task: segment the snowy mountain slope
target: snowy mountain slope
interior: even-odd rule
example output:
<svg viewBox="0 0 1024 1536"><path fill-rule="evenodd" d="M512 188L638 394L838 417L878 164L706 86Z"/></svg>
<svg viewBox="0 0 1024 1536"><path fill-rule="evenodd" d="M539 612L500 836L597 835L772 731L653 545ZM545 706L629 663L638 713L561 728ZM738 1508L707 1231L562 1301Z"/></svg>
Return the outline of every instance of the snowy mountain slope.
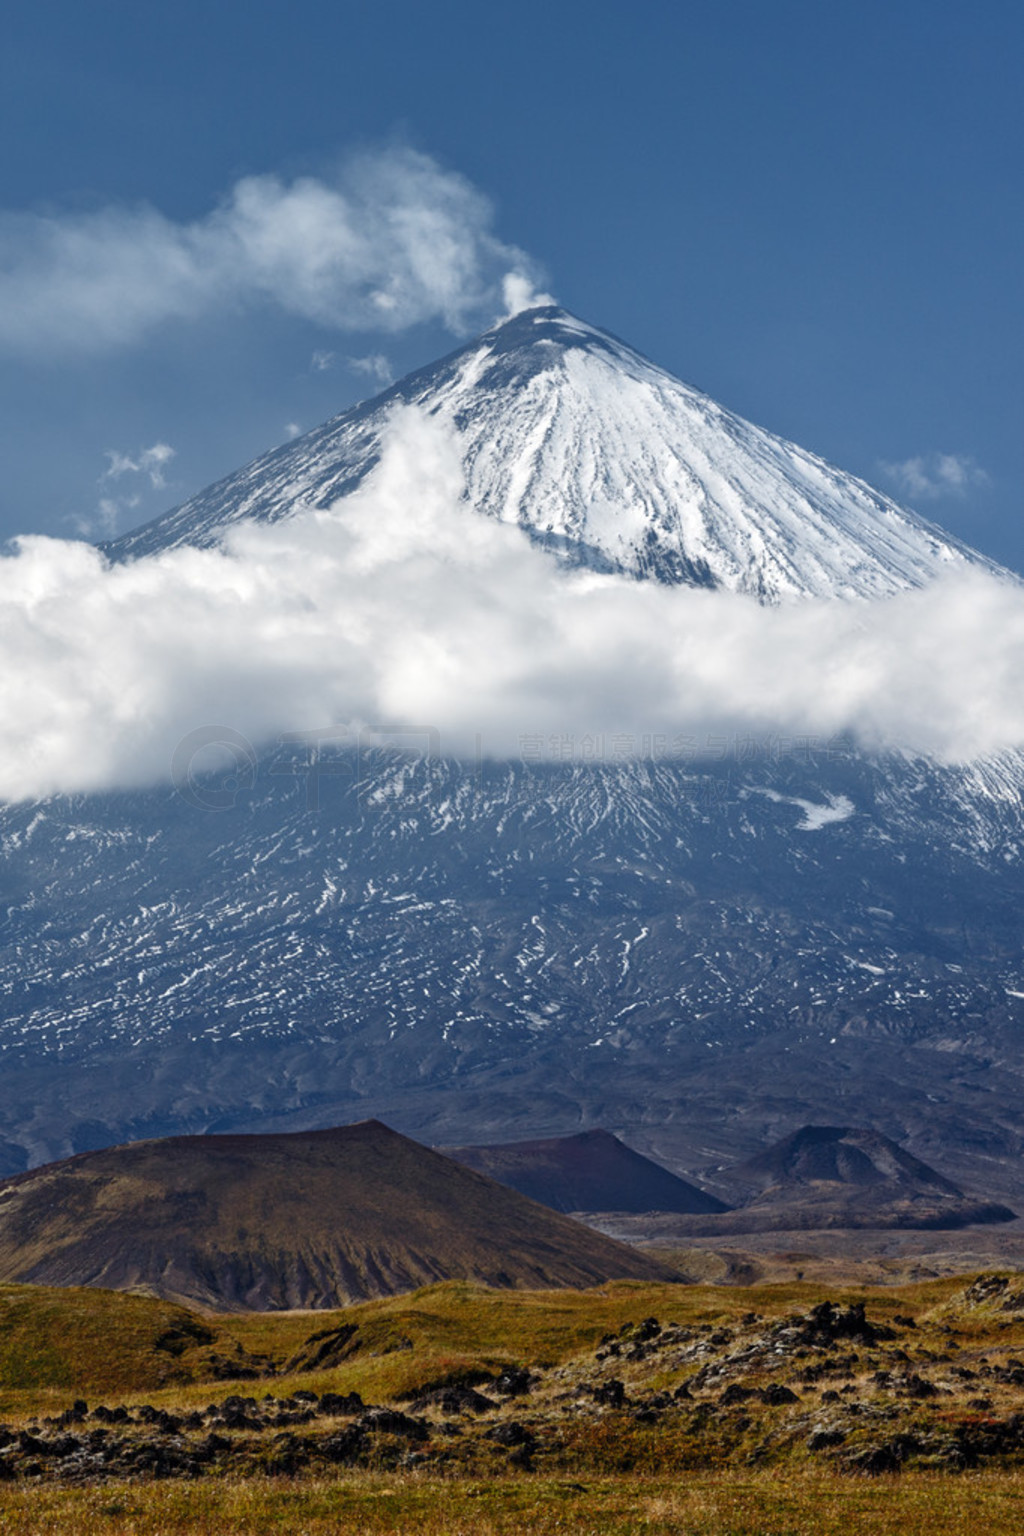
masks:
<svg viewBox="0 0 1024 1536"><path fill-rule="evenodd" d="M688 1177L807 1123L872 1125L958 1176L1018 1205L1023 1129L1024 760L1014 753L954 769L908 754L772 749L737 739L715 761L457 762L341 752L310 811L301 748L283 747L216 812L168 789L0 807L0 1172L133 1136L218 1129L322 1126L373 1115L435 1144L537 1138L602 1124ZM109 547L117 560L217 539L232 523L332 505L371 471L392 403L416 402L459 432L469 500L484 514L520 524L560 560L662 581L719 585L774 602L798 597L867 598L918 585L979 557L854 479L731 415L610 337L553 308L527 312Z"/></svg>
<svg viewBox="0 0 1024 1536"><path fill-rule="evenodd" d="M240 519L278 520L302 506L326 507L352 490L376 463L388 410L396 402L414 403L452 425L459 434L469 502L484 513L521 526L565 561L667 582L683 582L749 592L770 603L792 597L874 597L921 585L959 564L989 565L983 558L854 477L727 411L611 336L554 307L522 312L448 357L220 482L180 507L107 547L119 560L182 544L208 544Z"/></svg>
<svg viewBox="0 0 1024 1536"><path fill-rule="evenodd" d="M752 763L469 767L384 753L339 761L311 812L303 777L285 773L287 751L226 811L203 811L169 791L56 800L0 811L0 1170L139 1135L281 1123L326 1125L376 1112L440 1141L553 1134L610 1120L620 1130L662 1117L679 1122L678 1135L711 1119L724 1155L739 1155L757 1124L858 1117L901 1139L911 1129L924 1156L939 1125L950 1170L1024 1146L1017 1042L1024 1004L1024 960L1018 940L1024 873L1019 770L980 783L918 759L849 757Z"/></svg>

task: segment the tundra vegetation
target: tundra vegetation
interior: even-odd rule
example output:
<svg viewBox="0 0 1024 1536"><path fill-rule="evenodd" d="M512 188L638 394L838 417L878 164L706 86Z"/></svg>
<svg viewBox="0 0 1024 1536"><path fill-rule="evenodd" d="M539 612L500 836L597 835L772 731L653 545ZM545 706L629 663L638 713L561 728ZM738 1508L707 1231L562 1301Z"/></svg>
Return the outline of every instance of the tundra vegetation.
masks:
<svg viewBox="0 0 1024 1536"><path fill-rule="evenodd" d="M586 1291L503 1291L454 1281L332 1312L206 1314L149 1297L82 1288L0 1286L0 1527L4 1532L177 1533L236 1531L448 1533L805 1532L1018 1531L1024 1522L1024 1290L1018 1277L1004 1273L874 1288L788 1283L745 1288L616 1282Z"/></svg>

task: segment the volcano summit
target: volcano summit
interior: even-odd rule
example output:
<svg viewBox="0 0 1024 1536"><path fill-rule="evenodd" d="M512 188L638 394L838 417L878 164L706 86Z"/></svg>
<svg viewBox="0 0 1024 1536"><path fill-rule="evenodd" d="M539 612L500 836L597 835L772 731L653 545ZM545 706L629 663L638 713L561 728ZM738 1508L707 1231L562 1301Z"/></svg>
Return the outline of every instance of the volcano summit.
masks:
<svg viewBox="0 0 1024 1536"><path fill-rule="evenodd" d="M377 464L389 411L398 402L417 406L456 428L471 506L521 528L571 566L750 593L770 602L789 597L877 597L924 584L963 562L992 569L981 556L857 479L731 413L606 333L553 306L523 311L444 359L234 474L170 513L108 546L121 559L184 545L209 545L239 520L277 521L304 507L328 507L354 489Z"/></svg>

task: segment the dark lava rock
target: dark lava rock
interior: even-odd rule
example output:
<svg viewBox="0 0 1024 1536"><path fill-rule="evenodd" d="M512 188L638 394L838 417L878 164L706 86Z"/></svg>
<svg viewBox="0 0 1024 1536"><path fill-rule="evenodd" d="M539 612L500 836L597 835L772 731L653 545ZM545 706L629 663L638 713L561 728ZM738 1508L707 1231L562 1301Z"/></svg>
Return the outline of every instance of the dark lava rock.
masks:
<svg viewBox="0 0 1024 1536"><path fill-rule="evenodd" d="M845 1459L845 1465L852 1471L875 1475L900 1471L909 1457L919 1452L922 1446L917 1438L911 1435L897 1435L886 1441L861 1447L850 1453Z"/></svg>
<svg viewBox="0 0 1024 1536"><path fill-rule="evenodd" d="M367 1451L370 1443L368 1435L357 1425L351 1425L345 1429L319 1442L317 1449L324 1458L333 1463L343 1465L351 1465L358 1461Z"/></svg>
<svg viewBox="0 0 1024 1536"><path fill-rule="evenodd" d="M57 1459L65 1459L79 1453L83 1447L83 1441L74 1435L64 1435L56 1438L49 1443L49 1455Z"/></svg>
<svg viewBox="0 0 1024 1536"><path fill-rule="evenodd" d="M308 1466L310 1458L308 1445L292 1434L285 1433L277 1437L272 1451L263 1464L263 1469L268 1475L283 1476L291 1476Z"/></svg>
<svg viewBox="0 0 1024 1536"><path fill-rule="evenodd" d="M180 1432L181 1426L181 1420L165 1411L157 1409L149 1405L143 1405L137 1411L138 1422L157 1427L166 1434L176 1434Z"/></svg>
<svg viewBox="0 0 1024 1536"><path fill-rule="evenodd" d="M210 1417L227 1429L257 1430L263 1427L263 1421L259 1414L258 1406L254 1398L246 1398L231 1396L226 1399Z"/></svg>
<svg viewBox="0 0 1024 1536"><path fill-rule="evenodd" d="M232 1448L232 1441L212 1431L192 1448L193 1454L199 1460L208 1462L213 1460L220 1454Z"/></svg>
<svg viewBox="0 0 1024 1536"><path fill-rule="evenodd" d="M485 1432L485 1438L493 1441L502 1446L511 1447L535 1444L535 1437L531 1430L518 1421L509 1421L494 1426Z"/></svg>
<svg viewBox="0 0 1024 1536"><path fill-rule="evenodd" d="M44 1455L48 1454L47 1443L27 1430L21 1430L18 1435L18 1449L24 1454Z"/></svg>
<svg viewBox="0 0 1024 1536"><path fill-rule="evenodd" d="M431 1391L416 1399L411 1406L414 1413L421 1413L433 1407L448 1416L455 1416L466 1413L477 1414L492 1410L497 1406L494 1400L466 1386L449 1386Z"/></svg>
<svg viewBox="0 0 1024 1536"><path fill-rule="evenodd" d="M501 1395L508 1397L520 1396L528 1394L532 1387L534 1379L528 1370L514 1367L506 1367L493 1382L493 1389Z"/></svg>
<svg viewBox="0 0 1024 1536"><path fill-rule="evenodd" d="M898 1389L904 1394L915 1399L927 1399L939 1395L939 1389L931 1382L915 1373L910 1373L899 1382Z"/></svg>
<svg viewBox="0 0 1024 1536"><path fill-rule="evenodd" d="M594 1398L598 1404L614 1408L621 1408L627 1400L624 1385L618 1378L611 1378L606 1382L592 1389Z"/></svg>
<svg viewBox="0 0 1024 1536"><path fill-rule="evenodd" d="M965 1292L965 1300L971 1305L979 1305L995 1299L1005 1293L1008 1288L1008 1281L1005 1277L995 1276L985 1276L974 1282Z"/></svg>
<svg viewBox="0 0 1024 1536"><path fill-rule="evenodd" d="M354 1415L363 1411L365 1407L364 1401L358 1392L343 1394L329 1392L322 1395L319 1401L319 1410L321 1414L330 1416L349 1415Z"/></svg>
<svg viewBox="0 0 1024 1536"><path fill-rule="evenodd" d="M1024 1444L1024 1416L1015 1413L1005 1420L988 1420L981 1423L958 1424L954 1432L956 1444L965 1456L969 1464L974 1464L980 1457L1001 1454L1020 1449Z"/></svg>
<svg viewBox="0 0 1024 1536"><path fill-rule="evenodd" d="M931 1382L915 1373L898 1374L880 1370L871 1377L872 1384L883 1390L889 1390L899 1395L919 1400L927 1399L939 1395L939 1389Z"/></svg>
<svg viewBox="0 0 1024 1536"><path fill-rule="evenodd" d="M800 1401L799 1396L790 1389L779 1383L773 1383L763 1388L760 1394L762 1401L769 1406L779 1406Z"/></svg>
<svg viewBox="0 0 1024 1536"><path fill-rule="evenodd" d="M428 1427L424 1421L385 1407L373 1407L365 1412L354 1427L358 1432L383 1433L404 1437L416 1441L425 1441L429 1435Z"/></svg>
<svg viewBox="0 0 1024 1536"><path fill-rule="evenodd" d="M846 1438L846 1432L837 1428L819 1427L811 1432L807 1440L808 1448L812 1451L819 1451L833 1447L843 1443Z"/></svg>
<svg viewBox="0 0 1024 1536"><path fill-rule="evenodd" d="M829 1302L822 1302L813 1308L802 1322L803 1343L828 1346L839 1340L852 1339L867 1345L893 1337L892 1330L869 1322L866 1318L864 1303L854 1303L845 1309Z"/></svg>

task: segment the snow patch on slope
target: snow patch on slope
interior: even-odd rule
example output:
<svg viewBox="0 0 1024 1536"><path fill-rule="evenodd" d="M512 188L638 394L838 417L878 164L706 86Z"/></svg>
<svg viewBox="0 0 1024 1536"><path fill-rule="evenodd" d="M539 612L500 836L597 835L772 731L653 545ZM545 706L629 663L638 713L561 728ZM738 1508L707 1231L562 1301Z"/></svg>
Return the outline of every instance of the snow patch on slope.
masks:
<svg viewBox="0 0 1024 1536"><path fill-rule="evenodd" d="M796 831L816 831L828 825L848 820L855 814L855 805L847 796L827 794L825 804L813 802L802 798L784 795L767 788L758 788L748 792L762 795L774 802L793 805L803 812L803 820L797 824Z"/></svg>

